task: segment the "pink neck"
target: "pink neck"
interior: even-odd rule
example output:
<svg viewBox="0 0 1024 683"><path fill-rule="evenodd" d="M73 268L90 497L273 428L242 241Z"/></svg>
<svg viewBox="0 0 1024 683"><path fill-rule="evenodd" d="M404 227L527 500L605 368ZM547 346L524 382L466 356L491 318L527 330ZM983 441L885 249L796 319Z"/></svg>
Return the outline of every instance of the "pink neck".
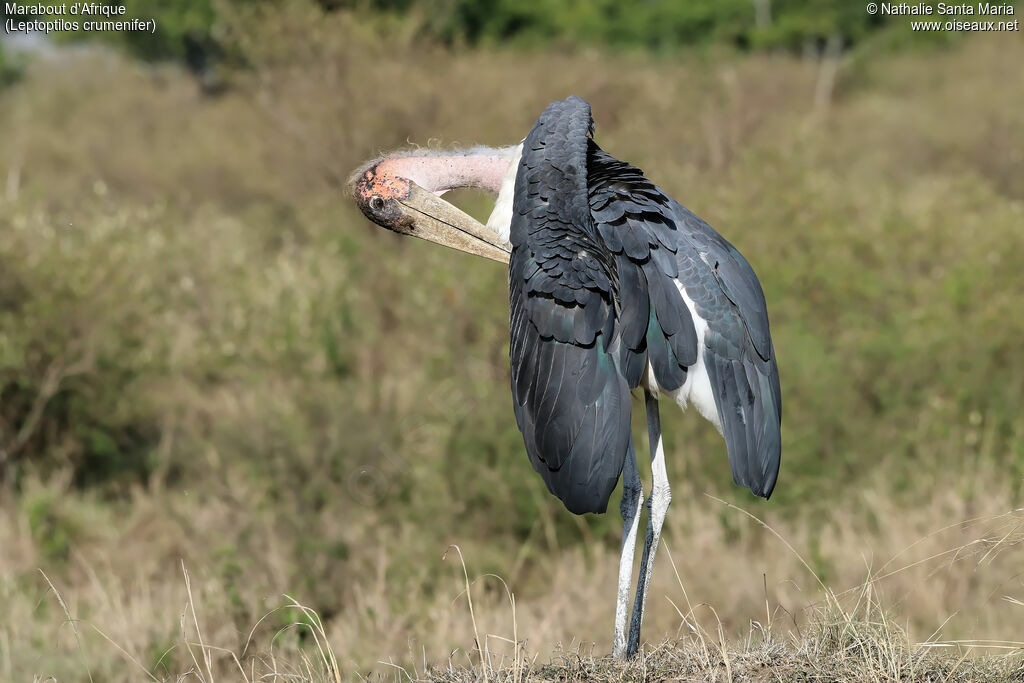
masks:
<svg viewBox="0 0 1024 683"><path fill-rule="evenodd" d="M502 150L486 148L478 153L446 155L430 155L386 158L377 165L377 173L387 175L391 175L410 180L430 192L439 193L452 189L464 187L478 188L498 195L511 159Z"/></svg>

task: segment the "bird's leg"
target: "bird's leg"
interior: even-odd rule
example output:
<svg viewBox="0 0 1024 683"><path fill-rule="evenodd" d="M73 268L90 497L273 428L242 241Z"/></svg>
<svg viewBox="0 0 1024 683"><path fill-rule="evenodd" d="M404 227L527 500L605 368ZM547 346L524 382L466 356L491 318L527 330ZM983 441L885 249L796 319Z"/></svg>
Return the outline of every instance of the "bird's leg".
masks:
<svg viewBox="0 0 1024 683"><path fill-rule="evenodd" d="M664 520L671 500L671 494L666 471L657 399L649 391L645 391L645 401L652 461L652 489L648 502L648 524L631 622L626 657L632 657L639 650L640 631L656 553Z"/></svg>
<svg viewBox="0 0 1024 683"><path fill-rule="evenodd" d="M623 490L620 508L624 524L623 529L613 643L613 656L617 658L622 657L626 650L626 628L627 610L632 582L632 572L640 508L643 502L642 486L635 454L631 438L623 469Z"/></svg>

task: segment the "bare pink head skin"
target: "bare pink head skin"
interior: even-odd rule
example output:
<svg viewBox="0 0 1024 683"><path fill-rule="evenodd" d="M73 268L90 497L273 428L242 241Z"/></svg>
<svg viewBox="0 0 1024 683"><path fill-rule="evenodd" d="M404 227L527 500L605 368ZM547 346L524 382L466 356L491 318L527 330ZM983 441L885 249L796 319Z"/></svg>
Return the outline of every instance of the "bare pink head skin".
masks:
<svg viewBox="0 0 1024 683"><path fill-rule="evenodd" d="M504 262L508 261L509 246L503 238L440 197L444 193L455 188L478 188L498 196L511 170L514 148L499 149L481 147L463 151L439 152L418 150L393 154L367 163L352 175L353 196L361 211L374 223L400 234L417 236L454 248Z"/></svg>

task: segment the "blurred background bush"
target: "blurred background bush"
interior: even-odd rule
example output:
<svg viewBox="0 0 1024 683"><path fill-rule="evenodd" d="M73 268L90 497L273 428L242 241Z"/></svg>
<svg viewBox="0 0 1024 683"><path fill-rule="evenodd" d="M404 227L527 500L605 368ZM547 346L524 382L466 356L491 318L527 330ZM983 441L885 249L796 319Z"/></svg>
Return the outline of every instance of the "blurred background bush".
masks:
<svg viewBox="0 0 1024 683"><path fill-rule="evenodd" d="M41 566L117 642L152 671L175 672L182 653L160 658L180 626L183 557L215 617L206 631L230 640L244 634L287 591L319 610L347 664L364 671L382 659L419 659L419 643L439 657L468 642L450 566L438 559L449 543L460 543L473 573L494 572L509 581L536 649L609 637L620 520L616 514L575 518L549 496L525 457L509 403L506 275L500 267L382 232L354 211L343 179L363 160L401 145L505 145L521 140L547 102L575 92L592 102L601 146L632 163L734 241L757 269L768 300L784 388L784 456L779 488L766 506L731 486L723 440L695 415L663 417L675 498L667 538L691 595L714 605L729 629L743 630L767 597L794 612L811 600L796 560L746 520L701 494L708 492L763 514L808 557L817 575L842 589L932 530L1020 506L1024 479L1024 317L1020 313L1024 266L1024 96L1020 34L918 35L903 21L876 21L858 4L836 1L565 2L215 0L128 5L128 16L158 19L158 34L53 35L0 43L0 488L0 603L11 617L0 643L10 671L70 676L81 664L49 636L62 618L36 571ZM888 585L909 620L930 632L958 609L949 633L1003 635L1020 624L1020 609L993 604L1000 591L1023 598L1015 545L1000 570L953 558L935 584L908 570ZM666 599L679 589L666 561L656 574L649 638L676 631L680 619ZM124 660L94 644L91 666L115 678ZM490 212L489 199L465 190L452 199L480 217Z"/></svg>

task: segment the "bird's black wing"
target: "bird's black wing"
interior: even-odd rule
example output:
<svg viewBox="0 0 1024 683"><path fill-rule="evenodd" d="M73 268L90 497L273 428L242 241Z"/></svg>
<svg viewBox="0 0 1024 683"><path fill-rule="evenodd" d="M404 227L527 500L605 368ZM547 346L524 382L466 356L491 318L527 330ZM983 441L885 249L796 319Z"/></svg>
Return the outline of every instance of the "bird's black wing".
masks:
<svg viewBox="0 0 1024 683"><path fill-rule="evenodd" d="M665 214L670 201L636 169L605 154L593 141L589 105L578 97L550 104L524 142L513 204L510 271L512 388L516 415L533 465L553 492L574 512L604 511L631 442L629 390L640 385L650 360L660 386L675 390L686 380L686 368L697 360L697 342L693 321L673 282L676 273L674 224Z"/></svg>
<svg viewBox="0 0 1024 683"><path fill-rule="evenodd" d="M672 211L680 238L677 254L679 277L699 316L706 322L703 354L729 456L734 482L765 498L770 496L777 480L781 456L781 394L776 357L771 338L765 301L761 286L749 263L734 247L705 222L673 200Z"/></svg>
<svg viewBox="0 0 1024 683"><path fill-rule="evenodd" d="M640 386L649 363L659 387L671 391L679 388L686 380L688 368L697 361L698 342L692 317L676 285L678 274L677 252L681 241L672 212L672 200L642 175L641 170L606 154L591 139L588 143L589 199L592 215L602 241L614 258L619 287L617 293L620 342L617 347L620 366L630 388Z"/></svg>
<svg viewBox="0 0 1024 683"><path fill-rule="evenodd" d="M771 494L777 479L781 453L781 396L777 366L769 330L766 305L760 283L746 259L716 231L645 178L639 169L611 157L589 140L589 191L591 208L601 240L614 255L618 277L619 363L631 388L637 386L649 361L659 388L671 391L682 386L699 353L703 354L735 482L766 498ZM679 290L683 287L706 326L700 350L692 316Z"/></svg>
<svg viewBox="0 0 1024 683"><path fill-rule="evenodd" d="M618 480L630 442L630 390L617 367L612 344L615 334L615 268L595 229L587 201L587 140L592 128L589 106L577 97L550 104L525 140L515 186L510 240L513 247L510 262L511 371L515 414L531 461L549 488L573 513L604 512L609 497Z"/></svg>
<svg viewBox="0 0 1024 683"><path fill-rule="evenodd" d="M766 498L776 483L781 453L781 399L778 372L769 329L766 305L760 284L746 259L711 227L647 180L639 169L610 157L590 141L588 165L590 204L600 237L615 257L619 283L619 359L629 386L637 386L649 361L659 387L671 391L680 387L702 351L735 482ZM699 350L692 316L676 285L684 288L707 327Z"/></svg>
<svg viewBox="0 0 1024 683"><path fill-rule="evenodd" d="M767 498L774 486L779 464L781 406L778 377L761 287L747 261L715 231L648 181L639 170L606 154L593 141L589 104L578 97L550 104L525 139L513 197L510 274L512 388L515 413L532 463L550 489L572 512L604 512L631 443L629 390L642 384L649 366L660 389L671 391L682 386L702 352L736 482ZM706 326L701 350L693 317L679 290L682 285Z"/></svg>

